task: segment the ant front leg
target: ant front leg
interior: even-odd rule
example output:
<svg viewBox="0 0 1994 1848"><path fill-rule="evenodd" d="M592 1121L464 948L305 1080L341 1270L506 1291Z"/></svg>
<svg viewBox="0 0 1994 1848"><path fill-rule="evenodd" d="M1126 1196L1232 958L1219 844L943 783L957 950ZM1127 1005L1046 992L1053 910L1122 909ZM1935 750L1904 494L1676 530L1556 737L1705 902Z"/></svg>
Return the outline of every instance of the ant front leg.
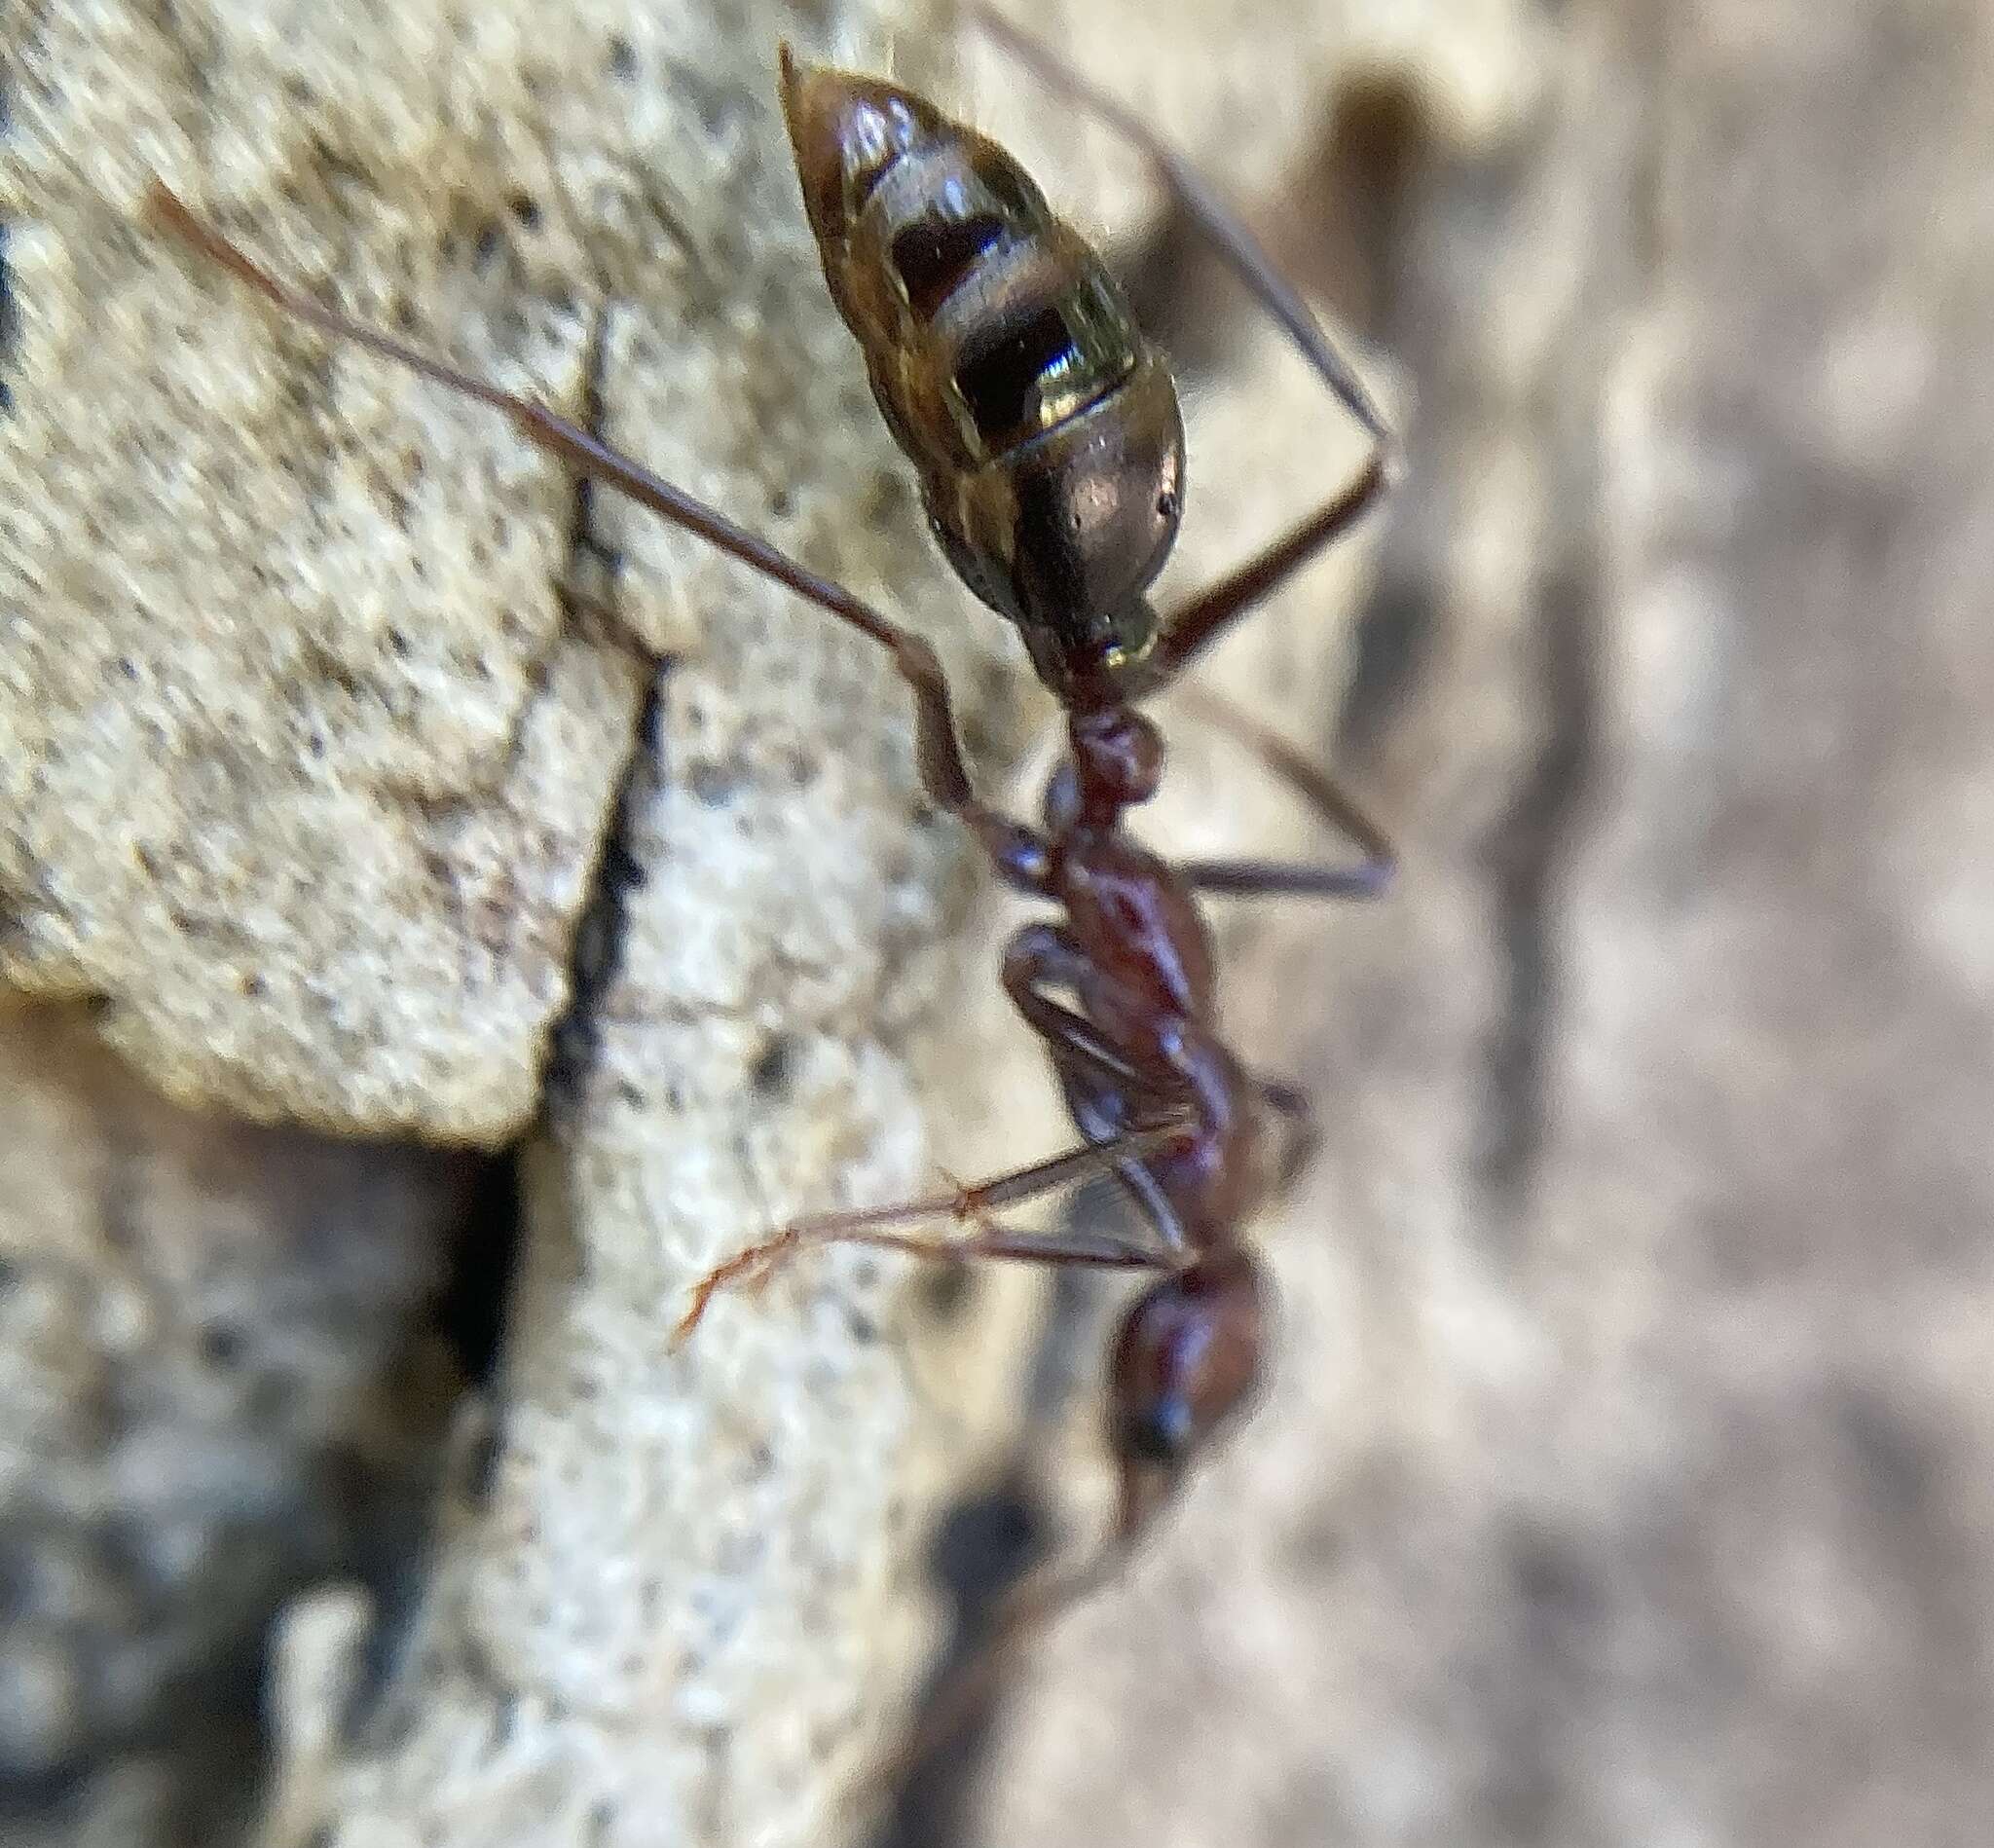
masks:
<svg viewBox="0 0 1994 1848"><path fill-rule="evenodd" d="M1036 832L979 801L973 791L953 716L949 688L939 658L925 639L887 618L841 584L811 572L788 555L607 444L581 425L533 401L453 367L382 331L324 306L281 281L199 217L162 182L153 180L147 207L164 228L290 315L333 338L353 344L504 415L527 439L581 475L603 483L761 574L780 583L885 648L913 694L916 714L916 758L922 784L930 798L971 830L1004 881L1031 895L1043 892L1047 878L1047 850Z"/></svg>

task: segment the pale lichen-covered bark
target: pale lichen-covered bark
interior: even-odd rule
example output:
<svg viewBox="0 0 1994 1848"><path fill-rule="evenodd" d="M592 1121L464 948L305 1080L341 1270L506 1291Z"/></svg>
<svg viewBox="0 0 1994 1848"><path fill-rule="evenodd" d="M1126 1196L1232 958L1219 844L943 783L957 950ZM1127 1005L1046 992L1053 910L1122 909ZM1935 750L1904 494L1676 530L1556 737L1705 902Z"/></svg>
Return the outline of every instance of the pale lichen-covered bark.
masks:
<svg viewBox="0 0 1994 1848"><path fill-rule="evenodd" d="M999 1009L966 844L917 790L905 692L877 652L769 587L569 481L491 417L285 322L141 223L152 172L301 283L579 415L813 563L908 610L955 669L979 770L1000 788L1030 728L1009 644L942 573L807 244L773 91L774 46L945 79L951 41L933 6L841 4L810 15L760 2L734 6L26 7L0 18L8 87L0 175L10 310L0 436L0 956L18 987L92 997L102 1033L180 1101L337 1128L490 1143L527 1128L524 1246L494 1390L464 1410L433 1539L354 1684L301 1672L284 1685L336 1706L278 1717L313 1751L272 1828L338 1841L817 1841L897 1724L929 1619L919 1562L937 1505L1006 1403L1004 1291L931 1335L896 1272L835 1256L806 1263L757 1303L725 1302L683 1353L666 1342L692 1275L788 1212L931 1185L926 1117L966 1125L936 1147L963 1165L999 1161L1051 1128L1023 1043L990 1053Z"/></svg>
<svg viewBox="0 0 1994 1848"><path fill-rule="evenodd" d="M1223 909L1229 1032L1254 1065L1302 1079L1322 1115L1324 1153L1295 1200L1258 1228L1284 1304L1271 1389L1131 1571L1025 1659L970 1838L1006 1842L1892 1841L1971 1838L1987 1810L1987 1187L1986 767L1988 31L1975 8L1465 5L1018 4L1012 10L1164 126L1377 346L1414 464L1387 519L1217 654L1216 679L1355 775L1406 850L1388 906ZM489 1139L545 1106L528 1162L527 1250L496 1392L463 1420L436 1542L346 1730L336 1598L293 1623L280 1840L834 1840L921 1661L920 1546L947 1478L1014 1415L1017 1358L1002 1308L932 1327L892 1266L814 1259L674 1357L662 1338L689 1272L789 1210L891 1196L928 1177L922 1140L965 1170L1044 1152L1059 1131L981 954L1002 914L912 790L905 699L867 650L598 496L588 508L501 429L280 323L134 231L138 180L155 166L311 282L575 406L594 378L611 432L821 564L896 594L962 667L979 766L1001 787L1027 711L992 625L942 579L811 265L766 78L773 8L501 12L314 16L32 10L0 18L15 61L0 208L13 285L0 558L9 585L5 956L16 982L90 992L157 1083L263 1113ZM1139 270L1196 349L1182 589L1244 552L1355 459L1344 421L1169 241ZM1142 256L1158 202L1138 165L982 54L952 88L925 9L839 10L820 45L926 82L1022 151L1059 203ZM1326 850L1239 754L1178 715L1154 835L1189 852ZM1071 1420L1028 1460L1080 1535L1102 1499L1088 1349ZM591 611L563 622L549 586L572 573L671 662L652 666Z"/></svg>

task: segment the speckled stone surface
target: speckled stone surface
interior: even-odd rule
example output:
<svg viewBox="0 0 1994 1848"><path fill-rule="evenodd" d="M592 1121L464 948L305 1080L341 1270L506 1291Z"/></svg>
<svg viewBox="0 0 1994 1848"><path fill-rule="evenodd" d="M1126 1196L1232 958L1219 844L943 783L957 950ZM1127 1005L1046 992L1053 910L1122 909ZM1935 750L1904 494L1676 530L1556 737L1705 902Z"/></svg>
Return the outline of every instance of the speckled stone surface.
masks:
<svg viewBox="0 0 1994 1848"><path fill-rule="evenodd" d="M140 224L141 188L155 170L289 277L572 410L819 567L908 610L949 659L979 768L1003 790L1036 718L1006 637L942 573L814 263L773 93L774 46L942 77L950 43L926 6L622 6L501 11L80 8L14 14L3 192L12 320L1 515L5 973L21 987L90 993L100 1030L166 1092L248 1114L475 1142L539 1125L527 1149L524 1248L494 1390L464 1409L432 1547L353 1682L333 1660L285 1678L274 1840L818 1840L897 1724L930 1624L920 1556L938 1505L1008 1402L1006 1291L932 1330L897 1273L833 1257L798 1266L758 1303L725 1302L683 1352L666 1342L691 1275L787 1212L931 1186L935 1153L974 1168L1051 1126L1043 1100L1010 1101L1032 1049L1001 1027L977 872L916 788L903 688L873 648L601 496L588 500L490 418L288 324Z"/></svg>

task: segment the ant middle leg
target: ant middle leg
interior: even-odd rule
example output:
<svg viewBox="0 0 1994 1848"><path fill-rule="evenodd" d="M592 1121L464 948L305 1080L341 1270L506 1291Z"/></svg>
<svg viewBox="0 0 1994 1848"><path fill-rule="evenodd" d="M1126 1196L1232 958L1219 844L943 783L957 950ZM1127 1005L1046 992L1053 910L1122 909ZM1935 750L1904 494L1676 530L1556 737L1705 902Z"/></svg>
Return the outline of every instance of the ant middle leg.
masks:
<svg viewBox="0 0 1994 1848"><path fill-rule="evenodd" d="M1162 1089L1111 1044L1085 1016L1052 998L1051 990L1078 990L1092 974L1092 964L1061 926L1046 919L1019 926L1006 944L1000 979L1015 1010L1045 1044L1061 1075L1086 1076L1130 1100L1162 1095Z"/></svg>
<svg viewBox="0 0 1994 1848"><path fill-rule="evenodd" d="M1187 1240L1167 1198L1149 1181L1144 1160L1197 1133L1182 1089L1151 1081L1102 1039L1090 1021L1043 993L1046 987L1069 986L1085 973L1085 960L1056 926L1042 922L1021 927L1007 947L1002 980L1025 1019L1045 1042L1088 1140L1070 1151L983 1181L890 1205L812 1215L794 1221L720 1264L698 1281L675 1340L691 1332L720 1289L760 1279L806 1241L856 1243L930 1257L997 1259L1103 1268L1170 1270L1186 1262ZM1079 1227L1021 1231L989 1223L987 1215L1106 1172L1115 1174L1132 1191L1150 1227L1144 1238ZM935 1218L978 1227L974 1234L915 1234L900 1228Z"/></svg>
<svg viewBox="0 0 1994 1848"><path fill-rule="evenodd" d="M1388 836L1339 784L1291 742L1223 697L1203 687L1186 687L1179 696L1202 721L1232 736L1307 804L1312 813L1359 848L1361 859L1342 865L1296 864L1244 859L1191 860L1180 865L1180 873L1195 890L1226 896L1287 896L1368 899L1383 895L1396 871L1396 854Z"/></svg>
<svg viewBox="0 0 1994 1848"><path fill-rule="evenodd" d="M278 309L336 340L351 342L449 390L481 402L506 417L521 435L581 475L603 483L830 613L887 650L915 698L917 768L928 796L969 828L1006 883L1030 894L1043 892L1047 876L1047 851L1038 833L980 801L974 793L955 723L949 688L938 655L925 639L890 619L841 584L815 573L763 539L602 441L585 427L534 401L454 367L377 328L331 309L282 281L199 217L157 178L148 191L147 207L163 228L231 274Z"/></svg>

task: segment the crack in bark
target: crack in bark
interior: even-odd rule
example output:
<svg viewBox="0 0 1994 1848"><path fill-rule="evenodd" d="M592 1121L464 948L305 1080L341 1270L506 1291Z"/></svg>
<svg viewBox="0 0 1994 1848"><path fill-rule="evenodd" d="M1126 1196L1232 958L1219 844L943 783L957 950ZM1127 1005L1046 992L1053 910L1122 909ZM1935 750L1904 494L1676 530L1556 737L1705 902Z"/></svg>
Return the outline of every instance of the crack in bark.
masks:
<svg viewBox="0 0 1994 1848"><path fill-rule="evenodd" d="M658 775L663 690L672 666L671 656L651 655L652 667L612 797L609 817L572 936L568 1007L553 1026L540 1085L541 1115L554 1091L572 1092L595 1064L600 1045L602 999L621 970L628 894L644 883L646 870L627 846L635 805ZM590 560L613 573L615 557L593 531L594 484L586 477L575 478L563 582L567 584L578 562ZM608 317L607 308L596 316L586 358L581 424L598 436L603 426ZM604 609L610 620L618 620L612 598ZM637 646L626 627L622 645Z"/></svg>

